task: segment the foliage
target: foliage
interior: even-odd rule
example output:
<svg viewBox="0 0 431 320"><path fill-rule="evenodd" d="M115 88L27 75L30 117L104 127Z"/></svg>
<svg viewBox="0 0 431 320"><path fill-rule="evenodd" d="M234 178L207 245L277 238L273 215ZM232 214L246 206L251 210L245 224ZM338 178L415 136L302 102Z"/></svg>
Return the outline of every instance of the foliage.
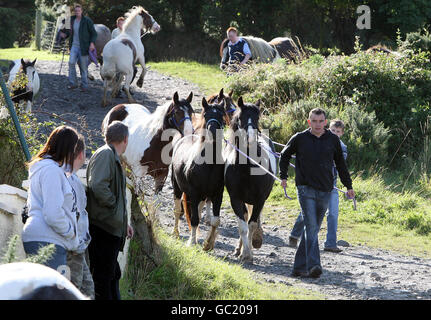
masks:
<svg viewBox="0 0 431 320"><path fill-rule="evenodd" d="M16 0L14 1L9 1L2 7L0 7L0 18L2 23L0 27L0 48L5 48L12 47L15 41L17 41L19 46L23 46L28 45L34 31L34 25L35 3L33 0Z"/></svg>
<svg viewBox="0 0 431 320"><path fill-rule="evenodd" d="M0 48L7 48L12 47L17 38L18 32L15 22L19 15L19 13L17 10L10 8L6 8L0 7L0 19L2 22L0 26Z"/></svg>
<svg viewBox="0 0 431 320"><path fill-rule="evenodd" d="M415 53L409 52L391 54L379 53L367 54L361 50L350 56L330 56L326 58L315 54L298 65L289 65L282 63L267 65L262 64L253 66L247 70L230 77L228 83L237 97L243 95L250 100L262 99L269 113L267 123L269 128L283 133L284 137L275 132L275 137L280 137L282 141L287 141L293 132L297 131L301 126L305 129L308 111L313 107L320 106L329 111L329 119L337 117L345 120L347 124L346 137L349 149L361 156L356 164L367 167L379 159L379 164L397 166L406 157L416 158L421 151L423 138L431 134L429 128L422 130L428 118L431 100L431 65L428 52ZM357 51L361 47L357 41Z"/></svg>
<svg viewBox="0 0 431 320"><path fill-rule="evenodd" d="M55 244L50 244L47 246L43 247L38 250L37 254L28 256L28 257L22 261L26 262L43 264L51 258L55 251ZM8 244L6 250L1 259L1 264L11 263L16 262L20 262L17 257L16 253L18 241L21 241L20 236L16 234L9 239Z"/></svg>
<svg viewBox="0 0 431 320"><path fill-rule="evenodd" d="M0 154L0 184L8 184L13 186L20 187L23 180L27 179L27 172L25 164L26 160L20 144L19 138L12 120L6 108L6 103L2 92L0 89L0 104L2 110L7 116L0 119L0 148L2 151ZM52 122L38 122L36 118L30 114L24 112L25 106L15 106L15 110L28 145L30 154L35 154L42 146L47 137L47 132L56 125ZM12 84L12 87L17 86L25 86L27 81L25 76L18 74L15 80Z"/></svg>

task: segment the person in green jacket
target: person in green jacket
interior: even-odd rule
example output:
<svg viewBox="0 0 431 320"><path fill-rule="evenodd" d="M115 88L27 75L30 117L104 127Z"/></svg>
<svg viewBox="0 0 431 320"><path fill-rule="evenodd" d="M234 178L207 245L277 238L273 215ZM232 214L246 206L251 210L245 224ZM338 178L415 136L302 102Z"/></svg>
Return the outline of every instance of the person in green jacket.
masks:
<svg viewBox="0 0 431 320"><path fill-rule="evenodd" d="M68 78L69 82L68 89L73 89L77 88L76 69L76 63L78 63L81 77L81 91L88 91L88 67L89 51L95 50L95 42L97 38L97 33L94 27L93 21L88 17L83 15L83 11L81 5L77 4L74 8L75 16L71 16L71 30L67 30L66 33L59 34L64 38L69 36L70 57L69 58L69 76Z"/></svg>
<svg viewBox="0 0 431 320"><path fill-rule="evenodd" d="M128 127L119 121L114 121L107 128L105 134L105 145L99 148L90 159L87 169L87 210L89 217L89 229L92 240L89 247L90 270L94 280L96 300L120 300L119 283L121 276L121 271L117 260L119 252L123 250L125 239L133 237L133 229L127 222L126 201L126 177L120 161L120 157L126 149L128 142Z"/></svg>

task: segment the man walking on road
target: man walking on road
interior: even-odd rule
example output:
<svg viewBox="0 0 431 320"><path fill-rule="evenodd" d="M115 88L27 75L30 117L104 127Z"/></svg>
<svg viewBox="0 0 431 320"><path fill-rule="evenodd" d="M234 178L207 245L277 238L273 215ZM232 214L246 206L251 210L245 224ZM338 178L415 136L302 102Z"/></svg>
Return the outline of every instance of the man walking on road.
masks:
<svg viewBox="0 0 431 320"><path fill-rule="evenodd" d="M280 164L280 177L282 181L282 186L286 188L289 163L292 155L296 153L295 181L297 188L298 198L304 218L305 231L296 253L292 275L317 278L322 274L322 270L318 240L318 233L326 211L328 207L334 179L333 168L334 161L342 183L348 189L347 194L349 198L353 198L355 194L352 185L352 181L345 162L339 138L329 130L324 128L327 123L325 110L316 108L310 111L308 122L310 128L293 136L281 153Z"/></svg>

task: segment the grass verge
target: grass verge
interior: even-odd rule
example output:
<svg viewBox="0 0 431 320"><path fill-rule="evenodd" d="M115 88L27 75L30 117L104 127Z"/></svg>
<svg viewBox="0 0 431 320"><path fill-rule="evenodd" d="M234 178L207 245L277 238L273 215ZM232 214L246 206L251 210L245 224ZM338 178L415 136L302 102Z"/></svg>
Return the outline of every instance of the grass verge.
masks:
<svg viewBox="0 0 431 320"><path fill-rule="evenodd" d="M140 244L136 241L132 241L130 246L128 267L121 281L120 287L123 299L153 299L208 300L222 300L226 299L245 300L289 300L324 299L324 295L301 288L289 287L279 284L271 284L254 279L251 272L238 265L226 262L207 253L203 252L201 246L187 247L183 241L174 239L161 230L157 230L157 234L161 247L161 265L148 273L146 268L147 262L145 256L140 253Z"/></svg>

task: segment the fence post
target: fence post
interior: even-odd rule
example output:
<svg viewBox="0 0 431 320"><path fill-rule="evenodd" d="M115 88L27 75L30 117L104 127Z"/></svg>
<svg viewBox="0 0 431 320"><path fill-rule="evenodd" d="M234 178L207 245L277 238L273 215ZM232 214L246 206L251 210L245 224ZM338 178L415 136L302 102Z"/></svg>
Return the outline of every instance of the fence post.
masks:
<svg viewBox="0 0 431 320"><path fill-rule="evenodd" d="M41 10L37 9L36 11L36 15L35 32L35 36L36 48L39 52L41 49L41 37L42 19L42 15Z"/></svg>
<svg viewBox="0 0 431 320"><path fill-rule="evenodd" d="M20 140L21 145L27 161L30 161L31 159L30 153L23 133L17 116L15 110L13 103L10 96L4 80L2 71L0 69L0 85L4 95L5 100L17 132Z"/></svg>

